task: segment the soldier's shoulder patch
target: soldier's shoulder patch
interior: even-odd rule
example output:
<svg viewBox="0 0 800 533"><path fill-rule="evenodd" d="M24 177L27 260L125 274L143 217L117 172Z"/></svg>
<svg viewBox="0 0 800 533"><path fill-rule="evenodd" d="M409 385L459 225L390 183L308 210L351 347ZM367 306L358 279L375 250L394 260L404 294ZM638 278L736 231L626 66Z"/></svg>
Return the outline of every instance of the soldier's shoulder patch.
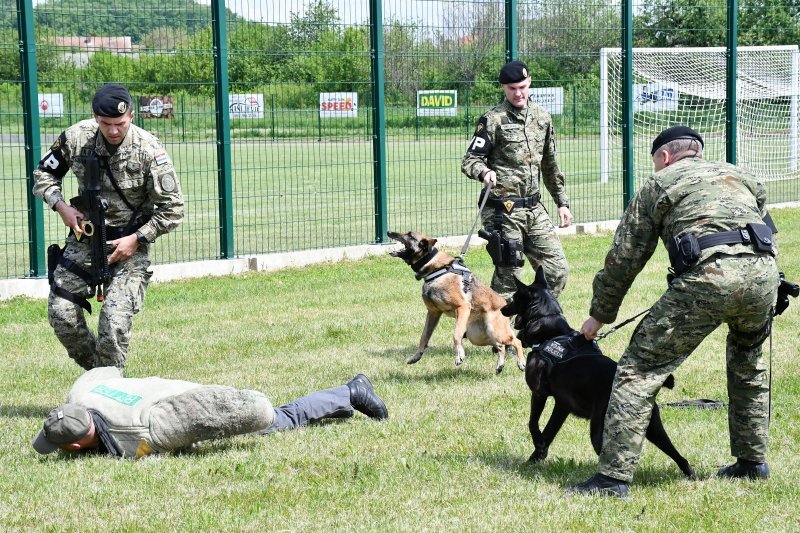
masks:
<svg viewBox="0 0 800 533"><path fill-rule="evenodd" d="M174 173L170 171L161 176L160 175L160 179L161 189L165 192L172 192L176 189L177 185Z"/></svg>
<svg viewBox="0 0 800 533"><path fill-rule="evenodd" d="M154 154L153 158L156 165L160 165L168 162L169 160L167 155L166 152L157 152L159 153Z"/></svg>
<svg viewBox="0 0 800 533"><path fill-rule="evenodd" d="M467 150L470 153L482 156L488 154L491 150L491 143L488 134L488 120L486 116L482 116L476 126L473 138Z"/></svg>

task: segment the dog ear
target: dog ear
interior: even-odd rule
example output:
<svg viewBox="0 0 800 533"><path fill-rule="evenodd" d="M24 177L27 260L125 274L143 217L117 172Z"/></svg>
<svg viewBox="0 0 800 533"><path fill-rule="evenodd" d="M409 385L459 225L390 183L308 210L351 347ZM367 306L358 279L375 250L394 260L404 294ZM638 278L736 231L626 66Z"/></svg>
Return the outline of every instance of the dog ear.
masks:
<svg viewBox="0 0 800 533"><path fill-rule="evenodd" d="M435 246L438 240L430 238L426 238L420 241L420 249L426 252L432 250Z"/></svg>
<svg viewBox="0 0 800 533"><path fill-rule="evenodd" d="M535 285L539 285L549 289L550 288L547 282L544 271L543 267L541 265L536 268L536 274L534 282Z"/></svg>

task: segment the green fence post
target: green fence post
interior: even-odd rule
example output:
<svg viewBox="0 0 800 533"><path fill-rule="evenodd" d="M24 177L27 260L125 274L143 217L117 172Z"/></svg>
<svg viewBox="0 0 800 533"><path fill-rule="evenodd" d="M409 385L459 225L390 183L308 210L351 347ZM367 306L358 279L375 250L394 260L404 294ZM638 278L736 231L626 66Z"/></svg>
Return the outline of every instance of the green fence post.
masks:
<svg viewBox="0 0 800 533"><path fill-rule="evenodd" d="M384 58L382 12L381 0L370 0L370 15L371 29L370 36L372 84L373 114L373 163L375 222L375 241L379 243L388 242L388 225L386 163L385 101L384 94Z"/></svg>
<svg viewBox="0 0 800 533"><path fill-rule="evenodd" d="M727 163L736 164L737 156L737 75L738 21L738 0L727 0L726 62L726 159Z"/></svg>
<svg viewBox="0 0 800 533"><path fill-rule="evenodd" d="M318 142L322 142L322 120L321 113L318 109L317 113L318 115Z"/></svg>
<svg viewBox="0 0 800 533"><path fill-rule="evenodd" d="M272 140L274 143L276 139L275 128L275 96L273 93L271 96L271 122Z"/></svg>
<svg viewBox="0 0 800 533"><path fill-rule="evenodd" d="M26 184L28 213L29 273L31 277L45 276L46 272L44 245L43 203L33 195L34 178L33 173L41 156L41 143L38 107L38 85L36 52L34 28L34 13L32 0L17 0L17 15L20 49L20 63L22 78L24 134L25 144Z"/></svg>
<svg viewBox="0 0 800 533"><path fill-rule="evenodd" d="M626 209L633 196L635 179L633 128L633 102L632 95L633 91L632 70L633 56L632 42L633 38L632 9L632 0L623 0L621 5L622 11L622 124L623 131L622 138L623 188L623 210Z"/></svg>
<svg viewBox="0 0 800 533"><path fill-rule="evenodd" d="M214 46L214 63L217 149L218 165L218 180L220 231L220 248L221 258L230 259L234 257L232 183L231 166L230 126L226 24L225 0L211 0L213 42Z"/></svg>
<svg viewBox="0 0 800 533"><path fill-rule="evenodd" d="M505 57L506 63L518 59L518 27L517 0L505 0L505 44L506 48Z"/></svg>

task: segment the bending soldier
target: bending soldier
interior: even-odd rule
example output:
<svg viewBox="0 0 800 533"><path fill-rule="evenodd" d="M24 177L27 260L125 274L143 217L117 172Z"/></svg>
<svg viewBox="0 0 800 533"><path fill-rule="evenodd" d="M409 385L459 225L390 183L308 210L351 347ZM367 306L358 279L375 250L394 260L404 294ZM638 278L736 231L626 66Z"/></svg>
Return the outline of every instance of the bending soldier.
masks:
<svg viewBox="0 0 800 533"><path fill-rule="evenodd" d="M763 183L739 166L703 160L703 139L696 131L683 125L664 130L654 140L651 153L655 171L632 199L618 227L603 269L595 275L590 315L580 330L588 340L594 339L603 324L615 321L623 297L662 239L670 253L671 271L667 290L638 325L619 363L606 413L602 449L596 476L570 488L570 492L625 496L638 462L655 397L668 375L674 372L702 341L722 323L728 324L726 357L729 412L730 449L737 462L719 470L718 476L738 478L765 478L770 476L766 461L769 414L769 387L762 355L762 344L769 334L780 278L775 259L778 250L773 241L774 227L766 209L767 191Z"/></svg>
<svg viewBox="0 0 800 533"><path fill-rule="evenodd" d="M82 121L62 132L40 162L35 173L34 194L59 214L70 231L63 250L54 245L48 252L48 266L51 288L48 303L48 317L57 337L69 354L85 370L100 366L124 367L128 353L133 315L141 310L151 273L149 254L151 243L180 224L183 218L183 197L173 164L159 140L132 123L134 115L130 93L121 85L107 84L95 93L92 105L94 118ZM93 192L102 213L87 214L88 205L74 201L81 209L69 204L62 194L62 180L71 169L77 179L80 197ZM84 310L91 312L90 298L96 294L102 301L97 336L87 326ZM93 216L103 217L105 231L100 231ZM108 265L96 264L107 259ZM85 226L91 218L93 225Z"/></svg>

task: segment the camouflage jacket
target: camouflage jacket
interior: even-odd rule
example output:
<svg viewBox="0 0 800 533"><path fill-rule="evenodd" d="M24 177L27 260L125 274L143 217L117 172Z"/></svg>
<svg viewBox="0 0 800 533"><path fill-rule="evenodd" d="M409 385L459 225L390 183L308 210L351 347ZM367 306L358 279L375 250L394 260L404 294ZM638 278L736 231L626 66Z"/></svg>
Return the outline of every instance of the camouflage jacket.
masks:
<svg viewBox="0 0 800 533"><path fill-rule="evenodd" d="M560 171L556 158L555 134L549 112L532 102L524 109L515 108L506 100L483 115L479 120L472 140L462 161L461 169L464 174L473 179L480 180L485 170L494 170L497 175L497 186L492 189L492 197L497 198L512 196L524 197L533 195L540 191L539 182L540 174L548 191L558 206L568 205L564 174Z"/></svg>
<svg viewBox="0 0 800 533"><path fill-rule="evenodd" d="M41 160L34 174L35 182L33 193L52 209L59 200L65 201L62 192L62 180L70 169L78 179L78 195L82 192L85 185L84 174L84 162L87 155L93 151L100 157L106 159L116 182L129 204L136 208L140 206L142 214L151 217L147 223L137 229L151 242L178 226L182 222L184 204L180 185L172 162L158 139L143 129L131 124L126 136L112 156L109 151L94 119L88 119L75 124L62 133ZM116 191L106 173L101 170L101 190L110 205L105 215L108 226L125 227L134 214Z"/></svg>
<svg viewBox="0 0 800 533"><path fill-rule="evenodd" d="M593 298L590 311L591 316L603 323L614 323L621 302L638 274L655 251L659 237L667 247L674 237L693 232L697 237L742 228L748 223L761 223L766 213L767 191L764 184L742 168L727 163L713 162L697 158L684 158L665 168L648 178L629 204L617 229L612 246L605 259L604 268L596 274L593 284ZM752 247L743 244L731 245L724 244L702 250L699 263L720 252L731 255L755 253Z"/></svg>

